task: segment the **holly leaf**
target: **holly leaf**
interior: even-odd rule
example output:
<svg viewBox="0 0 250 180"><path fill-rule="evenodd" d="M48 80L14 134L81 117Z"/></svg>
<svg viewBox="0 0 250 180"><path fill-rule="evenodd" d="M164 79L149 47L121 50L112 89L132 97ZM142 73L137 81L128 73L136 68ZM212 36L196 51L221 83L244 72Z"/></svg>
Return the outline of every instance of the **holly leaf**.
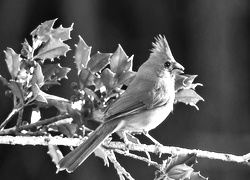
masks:
<svg viewBox="0 0 250 180"><path fill-rule="evenodd" d="M63 157L63 156L59 148L57 147L59 146L54 145L50 145L49 143L48 147L48 151L47 154L49 154L52 159L52 160L55 164L57 167L59 162Z"/></svg>
<svg viewBox="0 0 250 180"><path fill-rule="evenodd" d="M38 52L36 56L33 58L43 59L41 60L49 59L53 60L55 58L63 55L66 56L66 54L70 49L68 45L62 42L62 40L53 38L51 35L49 39Z"/></svg>
<svg viewBox="0 0 250 180"><path fill-rule="evenodd" d="M95 82L94 82L96 78L94 74L88 69L86 68L82 68L82 69L79 75L80 87L82 89L83 89L88 86L93 86L91 85L95 86Z"/></svg>
<svg viewBox="0 0 250 180"><path fill-rule="evenodd" d="M54 79L48 80L45 81L43 86L41 88L42 90L46 90L47 91L51 86L56 85L60 85L60 83L58 81L56 77Z"/></svg>
<svg viewBox="0 0 250 180"><path fill-rule="evenodd" d="M18 54L11 48L7 48L5 52L4 50L5 56L5 61L6 61L9 72L13 80L14 79L17 75L20 69L20 63L21 59L19 54Z"/></svg>
<svg viewBox="0 0 250 180"><path fill-rule="evenodd" d="M131 65L132 67L132 62L128 61L128 57L122 48L121 45L118 45L118 47L116 51L115 51L111 57L110 62L110 68L113 73L117 74L122 73L125 69L129 69L130 67Z"/></svg>
<svg viewBox="0 0 250 180"><path fill-rule="evenodd" d="M193 83L194 79L199 75L186 75L187 77L184 82L184 83L186 87L184 88L188 89L186 88L195 89L196 87L197 86L204 86L200 83Z"/></svg>
<svg viewBox="0 0 250 180"><path fill-rule="evenodd" d="M22 56L27 57L25 58L30 59L32 56L32 48L29 44L27 40L25 39L24 43L22 43L22 48L21 52Z"/></svg>
<svg viewBox="0 0 250 180"><path fill-rule="evenodd" d="M33 73L32 80L31 79L32 85L35 84L37 84L40 88L44 83L44 77L41 66L37 63Z"/></svg>
<svg viewBox="0 0 250 180"><path fill-rule="evenodd" d="M201 172L193 172L190 176L190 180L208 180L208 178L206 178L199 173Z"/></svg>
<svg viewBox="0 0 250 180"><path fill-rule="evenodd" d="M195 173L193 168L190 166L194 166L192 165L197 162L196 159L196 154L179 154L181 155L176 155L167 159L168 160L163 161L163 167L164 167L161 171L157 171L156 174L155 180L178 180L182 179L185 180L189 180L187 179L196 180L190 178L192 177L196 177L197 173Z"/></svg>
<svg viewBox="0 0 250 180"><path fill-rule="evenodd" d="M197 76L198 75L187 75L189 74L182 75L178 75L180 74L176 75L175 84L175 90L177 91L183 89L195 89L197 85L198 86L202 86L202 84L200 83L193 83L193 82Z"/></svg>
<svg viewBox="0 0 250 180"><path fill-rule="evenodd" d="M128 71L126 72L120 73L117 77L115 74L115 82L119 85L124 85L128 86L132 81L134 78L136 74L136 72L132 71Z"/></svg>
<svg viewBox="0 0 250 180"><path fill-rule="evenodd" d="M21 101L24 101L24 97L22 84L18 82L11 80L9 82L9 86L13 94L17 96Z"/></svg>
<svg viewBox="0 0 250 180"><path fill-rule="evenodd" d="M121 62L120 63L119 69L118 70L116 74L115 75L115 81L120 85L124 84L127 85L132 81L135 74L135 73L136 72L132 71L132 67L133 57L135 56L131 56L129 59L125 60L125 59Z"/></svg>
<svg viewBox="0 0 250 180"><path fill-rule="evenodd" d="M179 164L181 165L177 165L172 168L166 175L171 179L177 180L184 179L190 179L190 177L194 170L193 168L184 164Z"/></svg>
<svg viewBox="0 0 250 180"><path fill-rule="evenodd" d="M96 100L98 101L96 102L100 102L100 99L94 91L88 88L84 88L84 92L88 95L91 96Z"/></svg>
<svg viewBox="0 0 250 180"><path fill-rule="evenodd" d="M60 132L68 137L73 137L77 129L77 124L62 124L57 126L59 132Z"/></svg>
<svg viewBox="0 0 250 180"><path fill-rule="evenodd" d="M105 68L101 74L101 80L104 86L106 87L107 91L109 91L114 88L114 77L115 75L110 69L106 68L106 70Z"/></svg>
<svg viewBox="0 0 250 180"><path fill-rule="evenodd" d="M52 20L46 21L40 25L34 30L31 33L32 36L38 40L42 41L43 42L47 42L50 38L50 36L58 40L67 41L65 40L71 39L70 34L73 28L73 24L72 23L71 27L65 28L63 28L61 24L57 29L53 29L54 24L57 19Z"/></svg>
<svg viewBox="0 0 250 180"><path fill-rule="evenodd" d="M176 74L175 79L175 91L177 92L179 90L184 88L185 86L185 82L184 84L185 80L186 79L188 78L184 75Z"/></svg>
<svg viewBox="0 0 250 180"><path fill-rule="evenodd" d="M49 131L52 131L59 132L67 136L68 137L73 137L77 129L77 124L72 124L73 119L71 118L65 118L67 119L60 120L56 122L52 123L48 125Z"/></svg>
<svg viewBox="0 0 250 180"><path fill-rule="evenodd" d="M53 38L63 40L61 41L65 41L71 39L70 34L73 29L73 25L72 23L71 27L65 28L63 28L61 24L58 28L54 29L51 30L51 34Z"/></svg>
<svg viewBox="0 0 250 180"><path fill-rule="evenodd" d="M167 159L168 160L164 161L165 166L164 171L167 172L172 168L177 165L184 164L188 165L189 166L194 165L192 164L196 163L196 154L179 154L181 155L176 155Z"/></svg>
<svg viewBox="0 0 250 180"><path fill-rule="evenodd" d="M188 104L195 107L198 111L199 109L197 105L196 105L199 100L203 101L205 100L192 89L184 89L179 91L178 91L175 96L175 102L181 102L187 104Z"/></svg>
<svg viewBox="0 0 250 180"><path fill-rule="evenodd" d="M53 20L46 21L40 25L34 30L31 32L31 36L32 34L33 38L36 38L42 41L42 42L46 42L48 41L51 34L52 28L54 24L57 19L53 19Z"/></svg>
<svg viewBox="0 0 250 180"><path fill-rule="evenodd" d="M47 104L48 103L47 100L44 95L43 92L42 92L37 84L33 84L31 88L33 95L33 100L36 100L38 102Z"/></svg>
<svg viewBox="0 0 250 180"><path fill-rule="evenodd" d="M68 110L69 106L71 106L69 100L66 99L61 97L49 94L46 93L40 90L39 95L40 95L46 99L47 103L45 104L41 103L37 105L43 106L48 107L46 106L50 107L52 106L56 108L62 113L66 113Z"/></svg>
<svg viewBox="0 0 250 180"><path fill-rule="evenodd" d="M58 63L56 64L51 64L41 65L43 74L44 74L44 80L46 81L50 80L49 81L56 79L57 80L61 80L63 78L67 78L65 79L69 78L67 76L68 73L71 69L67 67L60 67L62 66Z"/></svg>
<svg viewBox="0 0 250 180"><path fill-rule="evenodd" d="M81 72L82 68L82 67L86 67L87 64L90 59L91 48L93 47L89 46L88 46L82 38L83 37L79 36L79 41L77 45L76 46L75 57L74 55L76 66L78 71L78 75Z"/></svg>
<svg viewBox="0 0 250 180"><path fill-rule="evenodd" d="M193 83L197 75L191 75L185 74L183 75L177 74L175 80L175 103L180 102L196 107L196 108L198 111L198 107L196 106L197 102L201 100L204 101L204 100L201 96L196 93L194 89L195 89L197 85L202 86L202 84L198 83Z"/></svg>
<svg viewBox="0 0 250 180"><path fill-rule="evenodd" d="M3 85L7 85L8 87L8 82L6 78L5 78L0 75L0 81L2 81Z"/></svg>
<svg viewBox="0 0 250 180"><path fill-rule="evenodd" d="M87 64L87 66L93 74L94 73L101 71L105 66L107 66L110 62L110 56L113 54L109 53L103 53L97 52L96 54L91 57Z"/></svg>
<svg viewBox="0 0 250 180"><path fill-rule="evenodd" d="M94 81L95 85L95 91L98 90L102 89L100 88L103 87L103 84L100 77L96 77Z"/></svg>

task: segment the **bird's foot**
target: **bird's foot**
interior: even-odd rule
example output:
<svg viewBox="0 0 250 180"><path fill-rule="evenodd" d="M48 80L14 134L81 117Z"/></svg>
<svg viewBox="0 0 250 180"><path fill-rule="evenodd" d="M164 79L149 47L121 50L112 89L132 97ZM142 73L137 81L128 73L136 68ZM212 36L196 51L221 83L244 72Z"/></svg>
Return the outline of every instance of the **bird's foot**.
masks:
<svg viewBox="0 0 250 180"><path fill-rule="evenodd" d="M159 156L160 158L162 154L160 150L158 149L163 146L162 144L150 135L149 135L148 131L143 131L143 134L147 137L155 144L156 148L156 149L155 153L160 155Z"/></svg>

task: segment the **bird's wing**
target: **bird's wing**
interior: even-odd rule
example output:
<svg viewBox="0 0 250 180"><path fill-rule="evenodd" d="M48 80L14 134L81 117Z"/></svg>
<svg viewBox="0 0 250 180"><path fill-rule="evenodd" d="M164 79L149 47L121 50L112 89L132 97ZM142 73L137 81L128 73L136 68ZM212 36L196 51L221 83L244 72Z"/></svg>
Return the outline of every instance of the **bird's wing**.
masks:
<svg viewBox="0 0 250 180"><path fill-rule="evenodd" d="M139 113L145 110L161 106L167 103L169 99L169 97L165 91L165 88L163 87L158 83L154 82L150 80L143 79L135 79L130 85L127 89L115 103L111 105L107 111L106 116L107 114L105 121L109 121L113 119L121 118L122 117Z"/></svg>

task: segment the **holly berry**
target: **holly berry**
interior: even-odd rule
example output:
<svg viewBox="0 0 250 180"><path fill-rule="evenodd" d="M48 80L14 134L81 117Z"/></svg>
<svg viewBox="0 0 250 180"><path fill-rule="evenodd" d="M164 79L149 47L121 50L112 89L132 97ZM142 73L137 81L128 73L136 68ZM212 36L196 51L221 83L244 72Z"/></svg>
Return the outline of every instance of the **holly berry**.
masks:
<svg viewBox="0 0 250 180"><path fill-rule="evenodd" d="M71 88L74 90L77 90L78 88L78 84L76 82L72 82L71 84Z"/></svg>
<svg viewBox="0 0 250 180"><path fill-rule="evenodd" d="M11 98L12 98L13 94L11 90L6 90L5 92L5 96Z"/></svg>

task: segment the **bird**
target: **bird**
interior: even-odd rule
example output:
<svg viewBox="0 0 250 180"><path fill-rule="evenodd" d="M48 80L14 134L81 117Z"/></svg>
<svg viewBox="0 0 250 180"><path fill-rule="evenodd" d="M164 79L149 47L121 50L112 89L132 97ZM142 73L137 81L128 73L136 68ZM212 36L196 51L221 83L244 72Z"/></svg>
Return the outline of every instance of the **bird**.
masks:
<svg viewBox="0 0 250 180"><path fill-rule="evenodd" d="M175 76L179 73L183 73L184 67L175 60L172 54L165 36L161 35L158 35L152 45L153 47L149 56L148 60L143 63L139 68L135 77L118 99L107 109L103 118L103 123L92 132L86 141L85 141L60 160L57 167L58 171L66 170L68 173L72 172L86 160L112 133L119 132L146 133L155 128L164 121L173 109L175 98Z"/></svg>

